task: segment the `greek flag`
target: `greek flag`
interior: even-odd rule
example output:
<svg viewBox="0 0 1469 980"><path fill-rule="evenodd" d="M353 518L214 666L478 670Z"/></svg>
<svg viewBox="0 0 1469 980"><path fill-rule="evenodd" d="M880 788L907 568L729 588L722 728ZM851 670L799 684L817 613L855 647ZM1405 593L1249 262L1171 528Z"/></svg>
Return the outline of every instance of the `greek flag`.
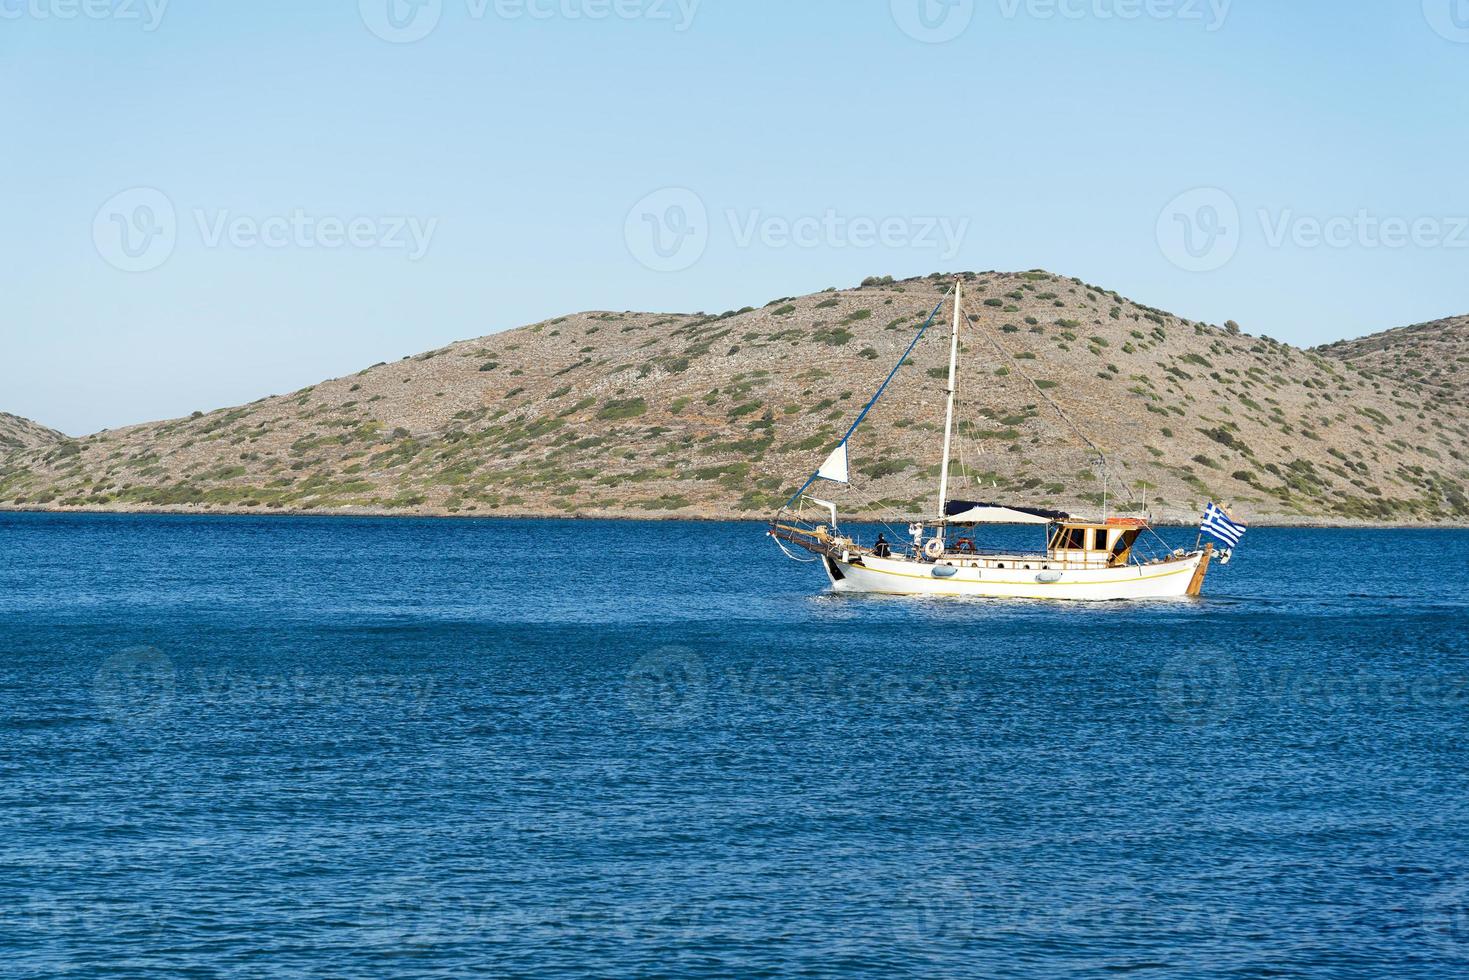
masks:
<svg viewBox="0 0 1469 980"><path fill-rule="evenodd" d="M1207 506L1200 529L1201 533L1215 540L1228 549L1232 549L1238 545L1248 527L1233 520L1216 504L1211 502Z"/></svg>

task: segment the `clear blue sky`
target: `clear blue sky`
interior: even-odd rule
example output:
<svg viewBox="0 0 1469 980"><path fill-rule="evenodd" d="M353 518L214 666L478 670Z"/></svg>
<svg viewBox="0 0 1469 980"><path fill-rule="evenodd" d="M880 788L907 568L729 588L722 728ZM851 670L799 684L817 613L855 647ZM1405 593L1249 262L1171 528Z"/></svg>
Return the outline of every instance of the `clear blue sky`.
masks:
<svg viewBox="0 0 1469 980"><path fill-rule="evenodd" d="M244 402L458 340L581 309L722 310L887 274L1042 267L1102 284L1147 304L1307 345L1469 310L1469 179L1469 0L1351 4L1321 0L1233 0L1150 0L1074 0L959 0L946 21L940 0L701 0L606 0L492 0L401 1L391 22L381 0L172 0L153 21L160 0L0 0L0 194L7 226L0 240L0 408L78 433ZM1387 248L1362 215L1416 224L1415 237ZM925 230L931 218L964 232L953 249ZM1336 245L1317 243L1309 221L1335 219ZM862 221L887 224L886 241L865 241ZM926 29L913 6L932 2Z"/></svg>

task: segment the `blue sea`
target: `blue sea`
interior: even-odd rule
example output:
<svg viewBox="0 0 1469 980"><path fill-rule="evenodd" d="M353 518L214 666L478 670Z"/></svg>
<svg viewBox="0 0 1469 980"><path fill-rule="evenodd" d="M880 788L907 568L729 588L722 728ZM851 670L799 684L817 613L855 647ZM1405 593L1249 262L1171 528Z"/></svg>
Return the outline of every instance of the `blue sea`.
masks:
<svg viewBox="0 0 1469 980"><path fill-rule="evenodd" d="M818 566L788 562L754 524L7 515L0 515L0 966L5 976L292 977L1450 977L1469 974L1469 534L1448 531L1254 530L1200 601L1088 605L832 597Z"/></svg>

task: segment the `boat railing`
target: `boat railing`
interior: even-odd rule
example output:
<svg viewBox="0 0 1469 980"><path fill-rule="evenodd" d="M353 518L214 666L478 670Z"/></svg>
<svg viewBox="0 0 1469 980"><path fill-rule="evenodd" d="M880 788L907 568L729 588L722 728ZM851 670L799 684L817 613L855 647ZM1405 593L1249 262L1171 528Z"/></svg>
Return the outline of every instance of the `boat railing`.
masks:
<svg viewBox="0 0 1469 980"><path fill-rule="evenodd" d="M1036 553L1020 553L1012 550L977 548L946 551L943 557L948 558L956 557L960 558L973 557L1014 558L1020 560L1049 560L1047 556Z"/></svg>
<svg viewBox="0 0 1469 980"><path fill-rule="evenodd" d="M914 559L924 564L957 564L961 567L997 562L1001 568L1031 569L1064 571L1113 569L1129 567L1139 568L1181 560L1184 555L1171 555L1146 561L1132 558L1120 563L1107 559L1077 559L999 551L988 549L961 553L948 552L935 559L931 559L924 555L915 555Z"/></svg>
<svg viewBox="0 0 1469 980"><path fill-rule="evenodd" d="M979 559L998 560L1002 559L1019 563L1038 563L1049 566L1062 566L1070 568L1103 568L1112 567L1109 559L1085 559L1061 558L1050 554L1034 553L1023 553L1010 550L977 548L963 551L948 551L933 561L934 563L954 560ZM917 553L919 560L930 561L926 556Z"/></svg>

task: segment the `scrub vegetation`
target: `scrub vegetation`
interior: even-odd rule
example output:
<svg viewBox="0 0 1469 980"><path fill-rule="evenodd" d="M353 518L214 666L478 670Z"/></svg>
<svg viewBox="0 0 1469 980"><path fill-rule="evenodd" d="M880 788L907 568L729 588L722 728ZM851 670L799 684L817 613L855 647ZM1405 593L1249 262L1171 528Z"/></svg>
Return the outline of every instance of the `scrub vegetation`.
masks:
<svg viewBox="0 0 1469 980"><path fill-rule="evenodd" d="M406 514L763 517L780 504L832 447L898 359L953 279L936 276L899 281L873 276L862 285L715 314L581 313L458 343L248 405L73 439L13 416L0 415L0 506L17 508ZM1228 502L1246 519L1286 522L1444 523L1469 516L1469 317L1423 324L1307 352L1249 332L1231 321L1220 327L1174 315L1082 281L1035 270L965 274L969 320L959 370L963 395L956 435L954 493L1090 512L1102 499L1101 473L1054 403L1109 452L1113 465L1108 486L1113 508L1193 521L1206 498ZM941 313L851 447L860 493L838 498L851 515L930 508L942 434L948 319Z"/></svg>

